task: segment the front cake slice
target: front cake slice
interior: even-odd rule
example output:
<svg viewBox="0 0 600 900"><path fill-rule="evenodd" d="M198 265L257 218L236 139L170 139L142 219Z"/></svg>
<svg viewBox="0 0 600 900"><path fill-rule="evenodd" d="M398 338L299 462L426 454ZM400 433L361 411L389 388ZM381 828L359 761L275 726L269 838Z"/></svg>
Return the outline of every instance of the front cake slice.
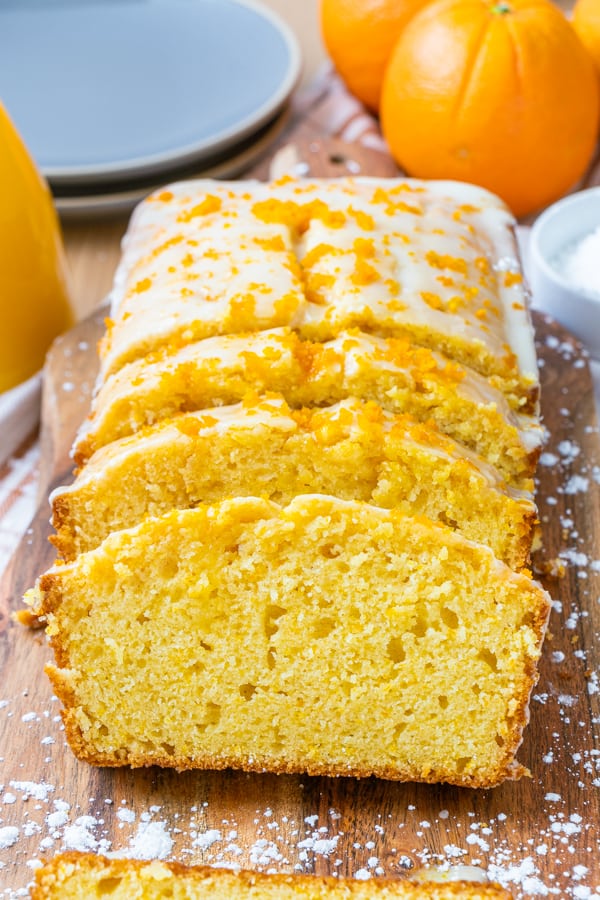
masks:
<svg viewBox="0 0 600 900"><path fill-rule="evenodd" d="M144 521L139 527L112 534L96 549L43 575L33 601L47 621L56 660L49 673L63 705L67 737L77 757L99 765L160 765L181 768L241 768L246 770L379 777L485 787L522 774L514 756L520 743L549 608L548 595L527 576L513 572L484 547L429 521L361 503L304 495L285 507L254 498L237 499Z"/></svg>

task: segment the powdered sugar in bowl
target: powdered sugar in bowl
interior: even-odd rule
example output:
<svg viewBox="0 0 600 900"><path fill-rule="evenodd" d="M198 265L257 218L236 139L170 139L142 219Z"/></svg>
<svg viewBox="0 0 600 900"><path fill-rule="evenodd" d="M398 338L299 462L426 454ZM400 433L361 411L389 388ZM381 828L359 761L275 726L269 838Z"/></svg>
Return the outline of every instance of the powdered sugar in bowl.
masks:
<svg viewBox="0 0 600 900"><path fill-rule="evenodd" d="M538 305L550 313L584 343L593 357L600 360L600 187L576 193L554 204L537 219L532 229L530 251L531 257L530 276L531 284Z"/></svg>

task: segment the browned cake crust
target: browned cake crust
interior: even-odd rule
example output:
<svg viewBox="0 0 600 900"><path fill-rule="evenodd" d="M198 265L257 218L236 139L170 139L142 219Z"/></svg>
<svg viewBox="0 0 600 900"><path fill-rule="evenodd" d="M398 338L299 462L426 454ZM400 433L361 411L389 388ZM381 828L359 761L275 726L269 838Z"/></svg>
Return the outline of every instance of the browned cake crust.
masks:
<svg viewBox="0 0 600 900"><path fill-rule="evenodd" d="M415 900L510 900L510 894L499 885L457 881L436 882L381 879L359 882L351 879L292 874L266 874L248 871L231 871L206 867L188 867L175 862L147 862L123 859L109 859L105 857L71 852L59 855L36 872L35 883L31 892L31 900L88 900L91 896L98 897L128 897L128 891L135 889L135 896L141 900L161 900L175 897L179 900L198 900L211 897L232 900L269 898L285 900L298 895L306 900L324 898L364 900L368 898Z"/></svg>

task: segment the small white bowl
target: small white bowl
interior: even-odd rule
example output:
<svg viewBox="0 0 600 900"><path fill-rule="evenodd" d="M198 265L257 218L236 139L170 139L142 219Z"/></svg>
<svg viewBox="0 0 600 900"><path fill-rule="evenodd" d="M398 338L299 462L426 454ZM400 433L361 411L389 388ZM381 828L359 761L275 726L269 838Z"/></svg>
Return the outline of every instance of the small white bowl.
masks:
<svg viewBox="0 0 600 900"><path fill-rule="evenodd" d="M530 247L530 269L529 276L536 303L567 327L587 348L592 356L600 360L600 297L574 286L555 266L555 261L566 248L575 244L600 226L600 186L573 194L549 207L535 222L531 232Z"/></svg>

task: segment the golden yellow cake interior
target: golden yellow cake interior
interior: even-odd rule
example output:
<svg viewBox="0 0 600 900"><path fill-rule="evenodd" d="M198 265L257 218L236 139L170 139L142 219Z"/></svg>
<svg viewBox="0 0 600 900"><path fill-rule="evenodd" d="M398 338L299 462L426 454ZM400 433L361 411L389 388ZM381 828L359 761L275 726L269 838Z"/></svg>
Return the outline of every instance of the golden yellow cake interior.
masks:
<svg viewBox="0 0 600 900"><path fill-rule="evenodd" d="M233 872L222 868L190 867L157 861L145 862L123 859L113 859L82 853L66 853L56 857L47 865L37 870L30 900L84 900L108 898L115 900L201 900L208 898L219 900L283 900L300 897L306 900L368 900L373 897L382 900L501 900L509 900L509 893L497 885L446 881L441 883L380 879L367 882L343 878L321 877L308 875L266 874L247 871Z"/></svg>
<svg viewBox="0 0 600 900"><path fill-rule="evenodd" d="M258 495L284 504L303 493L325 493L344 499L366 500L382 507L412 511L457 527L469 538L490 544L496 555L517 570L527 565L537 512L530 493L509 488L493 466L438 431L434 424L422 425L409 417L390 414L374 403L350 399L328 408L291 409L279 395L247 395L243 403L180 415L101 448L84 467L74 484L53 494L53 523L58 535L52 540L66 560L96 546L113 531L139 524L146 517L237 496Z"/></svg>
<svg viewBox="0 0 600 900"><path fill-rule="evenodd" d="M98 548L48 572L40 581L40 612L45 614L58 664L49 671L57 694L66 704L64 719L70 743L81 758L100 764L162 765L358 775L488 786L519 773L513 757L520 742L548 609L547 595L526 575L515 574L487 549L425 519L320 495L305 495L285 507L253 498L241 498L149 519L136 528L113 533Z"/></svg>

